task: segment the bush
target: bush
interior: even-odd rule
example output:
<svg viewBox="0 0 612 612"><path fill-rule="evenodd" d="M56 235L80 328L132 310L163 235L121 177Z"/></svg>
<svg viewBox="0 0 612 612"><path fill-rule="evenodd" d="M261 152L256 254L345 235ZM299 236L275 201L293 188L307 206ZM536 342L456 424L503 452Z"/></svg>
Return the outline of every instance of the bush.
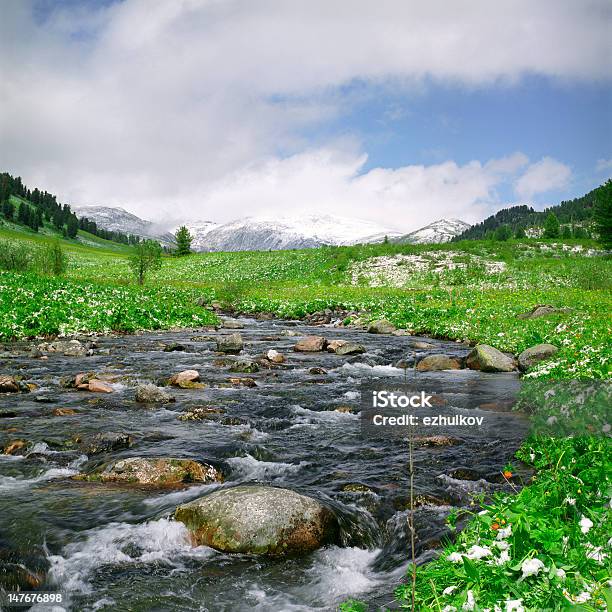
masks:
<svg viewBox="0 0 612 612"><path fill-rule="evenodd" d="M42 248L37 255L37 265L40 271L45 274L51 274L55 276L61 276L67 271L68 265L68 258L61 246L60 242L56 239L51 243Z"/></svg>
<svg viewBox="0 0 612 612"><path fill-rule="evenodd" d="M0 243L0 269L16 272L25 272L30 270L33 265L34 257L31 249L23 244L2 240Z"/></svg>

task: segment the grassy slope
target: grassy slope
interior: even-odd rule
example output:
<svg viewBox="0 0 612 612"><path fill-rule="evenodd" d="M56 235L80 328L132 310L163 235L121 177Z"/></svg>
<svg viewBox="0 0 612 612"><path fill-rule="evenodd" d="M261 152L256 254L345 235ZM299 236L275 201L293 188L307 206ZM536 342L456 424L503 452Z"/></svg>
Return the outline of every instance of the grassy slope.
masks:
<svg viewBox="0 0 612 612"><path fill-rule="evenodd" d="M543 379L576 378L609 378L612 262L608 259L566 253L559 244L513 241L506 243L467 242L433 247L387 245L280 252L198 254L181 259L165 258L162 269L150 278L146 289L127 286L131 278L124 254L77 244L65 244L71 259L68 279L60 281L27 275L0 274L0 333L22 335L44 332L118 328L129 329L205 323L211 320L209 312L194 305L195 296L204 296L245 312L268 311L291 318L328 307L362 311L362 318L384 317L415 332L488 343L501 349L517 352L537 342L550 341L561 348L553 360L534 369L529 375ZM477 513L464 531L439 559L418 570L416 596L417 610L461 609L472 595L483 606L520 598L527 609L556 608L585 592L597 608L610 568L608 559L589 558L588 546L604 546L610 529L609 498L610 449L607 438L554 439L538 437L526 441L519 458L539 468L538 480L516 496L501 496L490 503L484 516ZM373 288L349 284L350 262L398 253L423 255L435 251L456 252L458 261L475 262L477 257L506 263L505 271L488 276L479 265L460 271L414 273L404 288ZM501 554L492 544L497 522L513 525L514 533L508 537L510 560L500 566L486 563L490 558L455 563L448 559L451 552L466 553L474 544L495 550L495 559ZM526 321L515 317L539 303L571 308L571 312ZM522 563L533 558L540 559L548 568L522 580ZM397 597L407 605L412 596L410 587L401 587ZM587 533L581 533L580 520L586 516L595 526ZM364 609L360 604L346 604L345 610ZM562 580L555 572L562 568L567 577ZM446 587L455 587L452 593L442 594ZM14 294L23 295L16 303Z"/></svg>

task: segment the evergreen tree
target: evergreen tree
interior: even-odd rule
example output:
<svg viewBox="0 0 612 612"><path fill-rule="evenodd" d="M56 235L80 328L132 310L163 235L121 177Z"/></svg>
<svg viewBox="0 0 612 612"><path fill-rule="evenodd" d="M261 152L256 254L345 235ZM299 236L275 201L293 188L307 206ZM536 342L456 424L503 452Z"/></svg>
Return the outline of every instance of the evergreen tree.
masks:
<svg viewBox="0 0 612 612"><path fill-rule="evenodd" d="M505 241L509 240L512 236L512 230L508 224L503 224L496 229L494 236L495 240L500 241Z"/></svg>
<svg viewBox="0 0 612 612"><path fill-rule="evenodd" d="M191 253L191 245L193 238L186 226L182 226L175 232L175 237L177 245L176 251L176 255L179 256L187 255Z"/></svg>
<svg viewBox="0 0 612 612"><path fill-rule="evenodd" d="M564 225L561 232L561 237L564 239L571 239L572 237L572 233L571 226L569 225Z"/></svg>
<svg viewBox="0 0 612 612"><path fill-rule="evenodd" d="M518 239L525 239L526 235L525 230L523 226L518 226L516 229L515 234L515 238Z"/></svg>
<svg viewBox="0 0 612 612"><path fill-rule="evenodd" d="M612 249L612 180L608 180L600 189L596 196L596 201L594 211L594 218L597 231L599 235L599 243L606 249Z"/></svg>
<svg viewBox="0 0 612 612"><path fill-rule="evenodd" d="M73 214L71 214L67 221L66 228L66 233L68 238L75 238L78 232L79 226L77 217Z"/></svg>
<svg viewBox="0 0 612 612"><path fill-rule="evenodd" d="M582 226L574 225L572 231L573 238L579 239L583 239L588 238L588 235L585 229Z"/></svg>
<svg viewBox="0 0 612 612"><path fill-rule="evenodd" d="M560 234L560 228L559 221L557 217L554 212L550 212L547 217L544 225L544 229L543 238L550 239L559 238Z"/></svg>

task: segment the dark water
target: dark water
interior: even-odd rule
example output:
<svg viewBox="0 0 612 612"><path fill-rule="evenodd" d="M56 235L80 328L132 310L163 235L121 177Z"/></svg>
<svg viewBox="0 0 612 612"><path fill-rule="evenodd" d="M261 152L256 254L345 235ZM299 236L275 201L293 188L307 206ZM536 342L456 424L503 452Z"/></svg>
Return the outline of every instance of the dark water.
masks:
<svg viewBox="0 0 612 612"><path fill-rule="evenodd" d="M390 603L408 564L407 511L408 496L407 445L404 440L362 438L358 414L335 412L338 405L360 410L359 384L366 379L398 380L406 372L389 364L413 354L408 337L370 335L353 330L304 326L290 322L244 320L245 355L254 356L273 348L288 356L286 366L253 374L230 374L227 367L216 364L214 337L234 330L174 332L98 339L99 350L110 349L110 353L77 358L51 354L46 361L30 358L25 351L1 359L1 374L22 374L40 387L35 393L0 396L0 410L17 412L17 416L0 418L0 444L19 438L36 444L25 457L0 456L0 563L17 562L45 577L40 589L66 591L69 610L148 610L273 611L332 610L347 597L357 597L377 607ZM184 527L170 518L175 506L216 489L245 482L261 482L294 489L331 505L342 519L342 545L325 548L303 558L275 560L244 555L229 555L188 544ZM461 442L451 447L415 447L415 492L420 504L415 513L417 562L433 558L447 532L443 523L452 506L468 505L473 492L500 490L500 471L516 450L524 433L524 422L516 415L491 411L491 400L518 383L513 375L482 374L466 370L419 375L457 394L471 392L469 406L461 411L486 416L493 425L486 431L451 431ZM190 458L216 464L227 477L223 485L197 485L168 491L77 482L69 477L115 458L131 456L169 456ZM163 379L183 369L197 369L208 388L201 390L172 390L177 403L147 409L133 402L135 384ZM328 353L301 354L291 351L297 339L286 331L359 341L366 346L369 365ZM97 432L127 432L135 438L133 447L88 457L77 450L58 450L58 444L76 434L86 437ZM114 394L102 395L60 388L59 377L89 370L116 376ZM183 411L202 404L226 409L220 421L182 421L177 418ZM466 355L466 346L434 341L436 348L425 351ZM229 376L251 376L257 380L257 388L227 387ZM52 416L53 408L76 408L75 416ZM182 343L187 351L163 352L163 344ZM313 366L325 368L327 374L309 374ZM49 397L50 403L35 402L40 395ZM345 490L357 483L363 491Z"/></svg>

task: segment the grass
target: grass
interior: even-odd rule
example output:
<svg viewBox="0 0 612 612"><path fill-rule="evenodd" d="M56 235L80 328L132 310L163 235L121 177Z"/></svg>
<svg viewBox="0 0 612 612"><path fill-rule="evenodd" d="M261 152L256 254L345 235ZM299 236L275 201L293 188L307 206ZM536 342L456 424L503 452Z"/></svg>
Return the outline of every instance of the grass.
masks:
<svg viewBox="0 0 612 612"><path fill-rule="evenodd" d="M588 241L520 241L501 243L480 241L424 246L383 245L327 248L301 251L198 254L182 258L164 257L162 268L149 278L144 289L132 285L125 252L74 242L63 242L70 260L67 278L57 279L32 274L0 273L0 339L93 330L97 331L149 329L210 324L215 316L195 303L197 298L206 302L220 301L240 313L270 312L282 317L295 318L327 308L356 312L361 322L382 317L414 333L485 343L515 354L536 343L549 342L560 348L551 360L535 366L525 376L538 382L565 379L609 380L611 356L612 260L594 252L595 245ZM607 436L554 437L540 433L525 441L516 458L538 470L533 482L514 495L500 494L491 499L475 499L470 519L437 560L418 568L415 596L417 610L553 610L574 605L583 610L603 609L612 602L607 588L610 577L611 489L610 440ZM567 310L536 319L518 318L540 303ZM0 227L0 237L40 244L42 237ZM387 286L368 286L381 272L373 272L372 262L387 262ZM401 606L411 609L412 585L399 586L396 595ZM367 610L366 603L348 602L340 607L345 611ZM394 276L394 286L388 286L388 275ZM440 257L448 262L439 269ZM449 516L452 527L457 516Z"/></svg>

